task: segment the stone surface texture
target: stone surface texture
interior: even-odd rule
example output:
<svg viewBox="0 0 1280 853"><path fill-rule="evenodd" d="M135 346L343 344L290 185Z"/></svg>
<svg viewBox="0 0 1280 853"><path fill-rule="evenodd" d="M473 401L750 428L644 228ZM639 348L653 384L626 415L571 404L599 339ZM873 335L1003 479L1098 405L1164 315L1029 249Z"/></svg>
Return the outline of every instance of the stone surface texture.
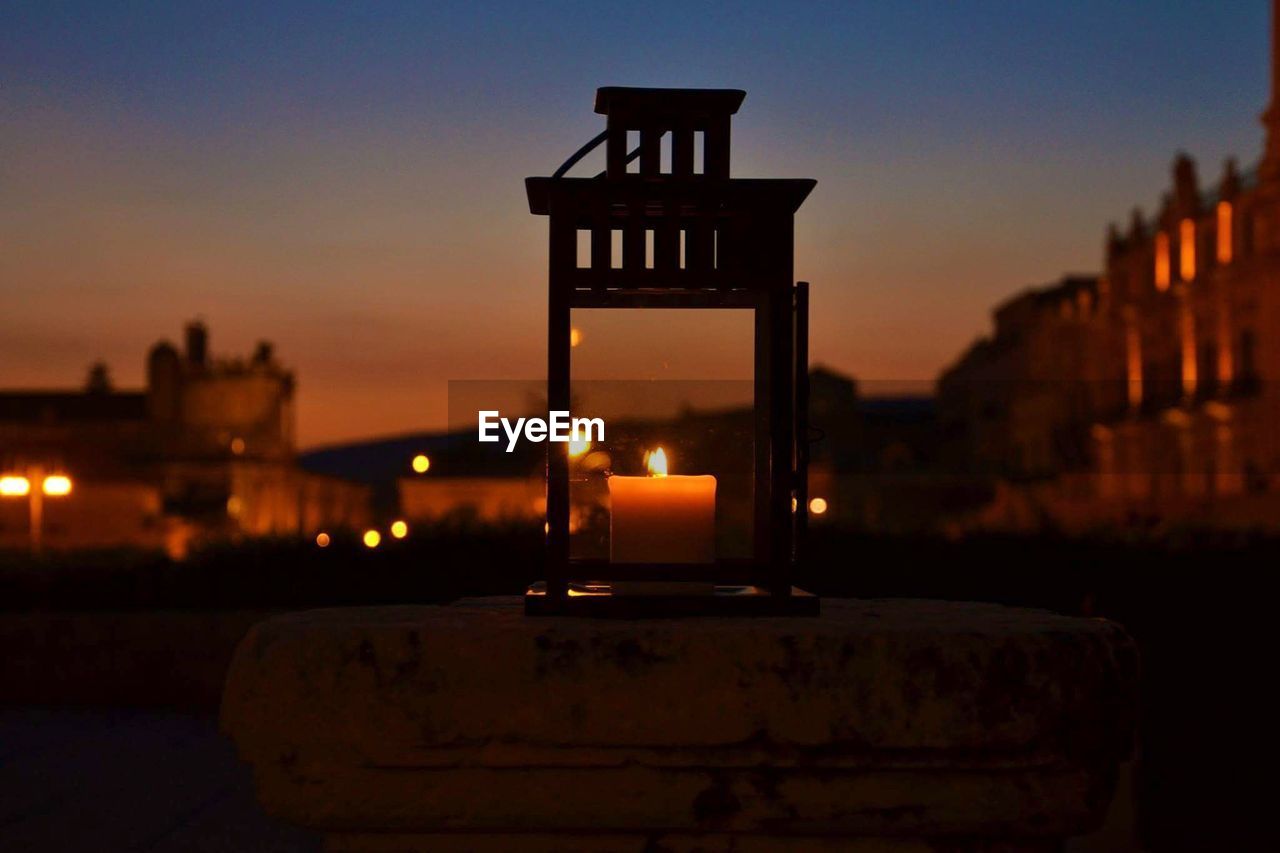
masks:
<svg viewBox="0 0 1280 853"><path fill-rule="evenodd" d="M311 611L277 617L253 627L236 652L224 695L221 724L254 769L259 798L269 813L326 833L331 850L479 849L576 850L858 850L890 853L1046 851L1097 826L1113 793L1116 768L1133 743L1137 680L1135 647L1115 623L984 604L897 600L826 600L819 618L639 620L528 618L515 598L472 599L444 607L412 606Z"/></svg>

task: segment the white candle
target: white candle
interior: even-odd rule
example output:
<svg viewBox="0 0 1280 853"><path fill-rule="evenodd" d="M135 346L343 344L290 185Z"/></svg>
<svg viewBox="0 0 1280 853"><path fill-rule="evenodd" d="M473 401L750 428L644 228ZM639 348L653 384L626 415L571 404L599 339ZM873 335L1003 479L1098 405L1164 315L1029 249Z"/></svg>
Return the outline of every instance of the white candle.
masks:
<svg viewBox="0 0 1280 853"><path fill-rule="evenodd" d="M611 476L608 481L611 504L611 561L622 563L707 563L715 561L715 477L710 475L686 476L667 476L665 452L660 448L649 457L650 477Z"/></svg>

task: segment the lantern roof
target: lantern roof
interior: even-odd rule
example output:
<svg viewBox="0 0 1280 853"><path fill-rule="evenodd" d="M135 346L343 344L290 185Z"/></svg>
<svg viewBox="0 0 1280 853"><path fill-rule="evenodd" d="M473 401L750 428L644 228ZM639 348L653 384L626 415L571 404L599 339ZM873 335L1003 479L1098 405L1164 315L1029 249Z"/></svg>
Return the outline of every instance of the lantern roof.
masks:
<svg viewBox="0 0 1280 853"><path fill-rule="evenodd" d="M682 117L734 115L747 95L743 89L704 89L613 87L597 88L594 110L597 114L610 115L624 114L630 118L659 120Z"/></svg>
<svg viewBox="0 0 1280 853"><path fill-rule="evenodd" d="M690 214L715 210L724 215L753 212L795 213L816 185L814 179L780 179L738 178L716 185L689 185L611 182L595 178L568 178L530 177L525 180L530 212L536 215L549 215L553 208L563 212L604 212L611 215L627 216L634 212L649 212L655 215L688 206Z"/></svg>

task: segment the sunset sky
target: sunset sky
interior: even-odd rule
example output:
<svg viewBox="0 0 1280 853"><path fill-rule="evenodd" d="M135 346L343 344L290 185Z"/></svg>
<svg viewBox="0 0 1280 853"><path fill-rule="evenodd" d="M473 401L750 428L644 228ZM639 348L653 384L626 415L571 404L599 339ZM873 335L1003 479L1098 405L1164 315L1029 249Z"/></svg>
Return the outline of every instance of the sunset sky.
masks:
<svg viewBox="0 0 1280 853"><path fill-rule="evenodd" d="M140 386L146 348L197 315L209 322L215 354L244 354L263 337L299 375L300 436L304 445L441 426L448 379L537 377L545 360L545 219L528 214L522 178L549 173L604 125L591 106L597 85L740 87L749 92L733 127L736 176L813 177L819 183L797 220L797 277L813 283L813 359L869 380L929 380L987 326L990 307L1019 288L1099 267L1105 224L1154 207L1179 147L1200 161L1202 181L1215 181L1228 154L1249 165L1261 149L1259 114L1268 96L1268 5L1264 2L686 3L223 4L199 13L174 4L17 2L0 12L0 388L76 387L92 359L105 358L119 386Z"/></svg>

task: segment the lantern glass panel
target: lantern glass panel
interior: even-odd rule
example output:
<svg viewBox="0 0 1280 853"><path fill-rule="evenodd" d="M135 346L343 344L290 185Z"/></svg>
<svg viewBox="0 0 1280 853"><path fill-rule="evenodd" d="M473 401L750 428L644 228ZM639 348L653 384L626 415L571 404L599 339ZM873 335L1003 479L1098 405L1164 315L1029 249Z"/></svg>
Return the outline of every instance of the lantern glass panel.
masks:
<svg viewBox="0 0 1280 853"><path fill-rule="evenodd" d="M576 560L665 563L751 559L754 555L755 488L754 355L754 312L750 309L579 308L572 310L571 395L573 415L605 419L605 441L570 446L570 558ZM662 448L669 480L657 483L646 456ZM664 491L687 487L695 491L682 498L694 501L680 510L680 497ZM692 481L674 479L689 476L715 479ZM693 517L707 513L706 527Z"/></svg>

